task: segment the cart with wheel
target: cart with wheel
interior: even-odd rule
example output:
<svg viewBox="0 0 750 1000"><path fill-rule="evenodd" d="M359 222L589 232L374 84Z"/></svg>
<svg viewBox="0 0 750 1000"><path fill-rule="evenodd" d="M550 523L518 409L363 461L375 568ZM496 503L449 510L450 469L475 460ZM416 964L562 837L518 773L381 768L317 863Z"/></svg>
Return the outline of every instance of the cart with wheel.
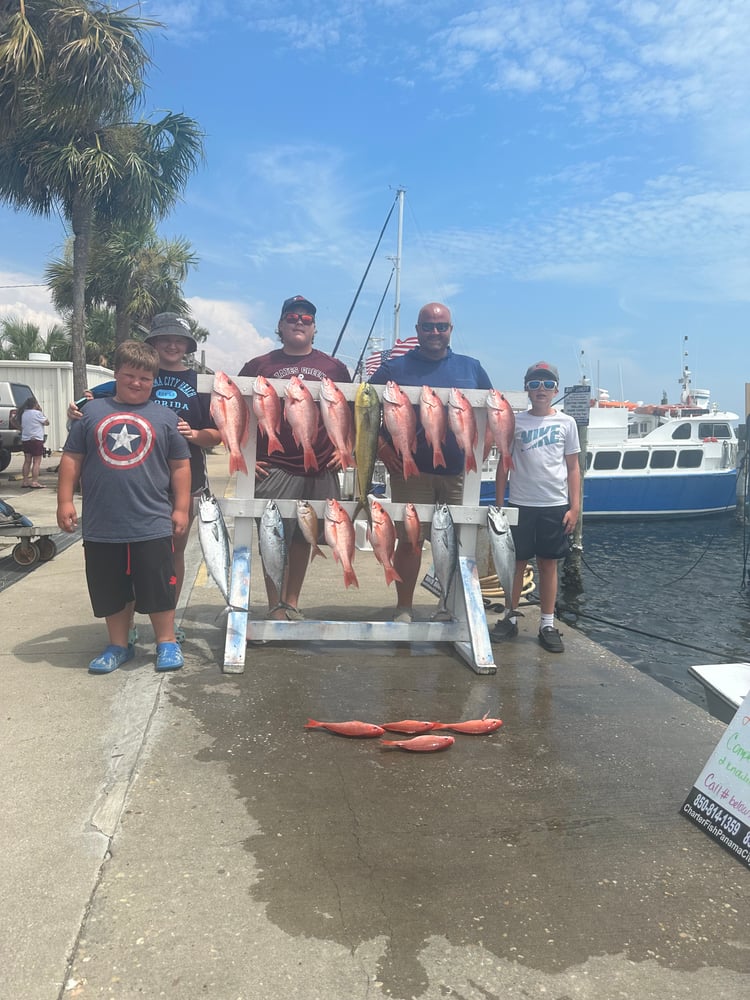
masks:
<svg viewBox="0 0 750 1000"><path fill-rule="evenodd" d="M50 527L35 526L29 518L17 512L11 505L4 501L0 501L0 537L14 537L19 540L12 550L12 557L17 565L25 568L33 565L37 562L51 560L57 552L56 544L51 535L59 531L57 525Z"/></svg>

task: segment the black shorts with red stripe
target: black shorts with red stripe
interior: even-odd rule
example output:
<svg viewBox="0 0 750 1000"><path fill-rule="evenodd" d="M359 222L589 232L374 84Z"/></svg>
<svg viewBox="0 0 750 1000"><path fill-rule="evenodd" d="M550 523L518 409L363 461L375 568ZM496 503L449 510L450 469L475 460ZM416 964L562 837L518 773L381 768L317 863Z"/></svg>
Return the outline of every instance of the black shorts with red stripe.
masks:
<svg viewBox="0 0 750 1000"><path fill-rule="evenodd" d="M87 584L94 616L98 618L108 617L122 611L129 602L135 600L135 611L144 615L174 610L176 605L176 580L172 536L144 541L111 543L84 541L84 548Z"/></svg>

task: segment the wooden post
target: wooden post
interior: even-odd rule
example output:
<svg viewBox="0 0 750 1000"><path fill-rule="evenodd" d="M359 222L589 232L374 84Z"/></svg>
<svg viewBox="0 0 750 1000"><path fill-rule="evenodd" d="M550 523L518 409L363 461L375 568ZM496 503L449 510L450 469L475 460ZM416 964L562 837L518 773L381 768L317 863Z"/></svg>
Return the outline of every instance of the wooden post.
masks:
<svg viewBox="0 0 750 1000"><path fill-rule="evenodd" d="M580 514L572 538L571 550L565 560L562 577L562 583L564 588L575 593L583 592L582 564L583 544L584 485L590 404L590 385L577 385L565 390L565 411L575 419L577 424L581 451L579 455L580 481Z"/></svg>
<svg viewBox="0 0 750 1000"><path fill-rule="evenodd" d="M563 569L563 587L577 593L583 593L582 563L583 545L583 507L588 425L579 425L578 429L581 451L579 455L580 479L580 515L572 536L570 552L566 558Z"/></svg>

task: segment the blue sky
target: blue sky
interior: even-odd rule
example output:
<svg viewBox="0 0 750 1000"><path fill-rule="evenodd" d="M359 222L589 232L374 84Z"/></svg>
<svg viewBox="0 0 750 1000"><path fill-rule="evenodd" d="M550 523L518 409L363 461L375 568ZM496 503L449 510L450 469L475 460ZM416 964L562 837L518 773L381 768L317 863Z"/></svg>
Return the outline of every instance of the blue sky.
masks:
<svg viewBox="0 0 750 1000"><path fill-rule="evenodd" d="M499 389L520 388L526 364L543 358L558 363L564 384L577 381L582 369L613 396L655 402L665 389L674 400L685 349L696 385L708 387L719 404L743 414L750 320L750 10L746 0L620 0L526 0L481 4L466 0L234 0L144 4L143 13L167 25L150 38L154 57L146 108L182 111L197 119L206 133L206 164L190 181L184 200L160 228L164 236L187 236L201 260L185 286L193 313L213 332L206 349L208 365L233 373L253 355L271 348L281 302L288 295L303 293L318 305L318 347L332 350L398 188L406 188L401 282L401 333L410 334L420 305L438 299L454 310L454 350L479 357ZM0 208L0 286L40 283L48 256L58 251L66 234L59 219L39 220ZM395 212L337 355L352 366L361 352L397 252ZM44 288L0 288L0 316L10 313L47 325L55 319ZM392 284L375 335L391 341L394 305Z"/></svg>

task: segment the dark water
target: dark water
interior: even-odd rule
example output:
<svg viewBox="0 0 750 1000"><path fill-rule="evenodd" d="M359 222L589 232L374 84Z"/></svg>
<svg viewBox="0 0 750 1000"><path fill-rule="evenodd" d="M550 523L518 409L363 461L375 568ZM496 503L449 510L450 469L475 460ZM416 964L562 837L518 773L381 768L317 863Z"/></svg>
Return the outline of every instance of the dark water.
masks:
<svg viewBox="0 0 750 1000"><path fill-rule="evenodd" d="M739 523L733 514L707 518L642 521L638 524L585 522L583 532L583 593L575 594L570 586L561 585L558 610L561 620L695 703L706 706L702 686L686 673L690 665L727 662L750 662L750 588L742 588L746 579L744 549L749 545L750 527Z"/></svg>

